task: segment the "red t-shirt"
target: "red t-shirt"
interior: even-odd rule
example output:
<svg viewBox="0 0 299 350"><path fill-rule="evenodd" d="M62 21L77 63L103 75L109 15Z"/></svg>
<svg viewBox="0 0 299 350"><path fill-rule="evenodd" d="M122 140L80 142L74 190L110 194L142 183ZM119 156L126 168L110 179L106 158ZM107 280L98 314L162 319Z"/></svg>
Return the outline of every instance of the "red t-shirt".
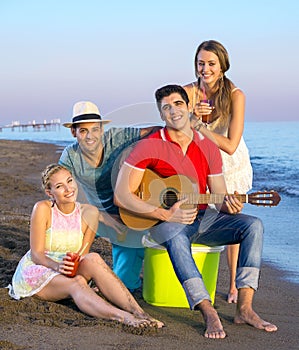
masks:
<svg viewBox="0 0 299 350"><path fill-rule="evenodd" d="M179 144L171 140L166 127L139 141L127 158L125 162L129 166L137 168L141 170L150 169L162 177L168 177L174 175L184 175L191 179L195 183L199 184L199 193L206 193L207 185L207 180L209 176L216 176L222 174L222 162L220 152L217 146L211 141L200 133L193 130L193 140L189 145L186 154L184 155Z"/></svg>

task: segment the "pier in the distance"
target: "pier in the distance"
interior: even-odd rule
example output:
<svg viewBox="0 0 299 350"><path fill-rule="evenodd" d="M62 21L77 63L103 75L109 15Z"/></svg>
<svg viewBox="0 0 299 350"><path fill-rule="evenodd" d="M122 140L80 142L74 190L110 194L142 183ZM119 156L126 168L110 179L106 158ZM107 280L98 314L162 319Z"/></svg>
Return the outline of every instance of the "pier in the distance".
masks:
<svg viewBox="0 0 299 350"><path fill-rule="evenodd" d="M50 121L45 120L42 122L36 122L35 120L27 122L28 123L22 123L18 121L13 121L11 124L0 126L0 133L4 129L9 129L12 131L42 131L54 131L60 128L61 123L59 118L55 118L57 119L53 119Z"/></svg>

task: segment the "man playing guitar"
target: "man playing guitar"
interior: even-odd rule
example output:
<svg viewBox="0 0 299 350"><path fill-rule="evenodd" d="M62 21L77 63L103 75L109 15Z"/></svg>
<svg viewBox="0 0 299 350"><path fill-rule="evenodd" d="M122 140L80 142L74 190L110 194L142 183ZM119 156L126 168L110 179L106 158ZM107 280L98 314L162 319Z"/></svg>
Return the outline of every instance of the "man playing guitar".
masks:
<svg viewBox="0 0 299 350"><path fill-rule="evenodd" d="M263 224L257 217L240 214L243 206L237 195L227 195L225 183L222 172L222 163L220 153L216 145L200 133L191 128L189 116L188 96L183 88L177 85L167 85L157 90L155 95L161 118L166 124L164 128L139 142L127 158L120 171L115 190L115 204L142 218L156 219L158 223L150 228L151 236L160 244L166 247L176 274L185 291L191 310L199 309L203 315L206 326L205 337L210 338L224 338L226 335L218 315L212 304L201 275L196 266L191 253L191 243L196 243L212 246L226 245L240 243L240 250L237 273L238 302L234 322L238 324L246 323L256 328L270 332L277 331L276 326L260 318L252 308L253 297L258 285L261 261L263 234ZM179 199L168 208L163 206L153 205L151 201L144 200L138 196L137 192L144 176L145 169L151 169L161 177L167 177L175 175L185 175L195 184L198 193L205 194L208 187L210 194L222 194L223 202L215 204L217 209L212 209L203 204L183 206L187 204L188 198Z"/></svg>

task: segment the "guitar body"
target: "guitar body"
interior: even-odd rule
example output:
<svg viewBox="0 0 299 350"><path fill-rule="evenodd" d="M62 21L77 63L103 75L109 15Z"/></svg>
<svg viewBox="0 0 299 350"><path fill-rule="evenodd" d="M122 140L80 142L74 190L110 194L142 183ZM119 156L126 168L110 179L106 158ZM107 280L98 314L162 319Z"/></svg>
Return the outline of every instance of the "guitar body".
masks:
<svg viewBox="0 0 299 350"><path fill-rule="evenodd" d="M165 178L161 178L157 174L146 168L141 184L135 194L146 202L154 206L169 209L173 204L179 200L178 196L182 193L197 193L197 188L196 184L192 183L188 177L180 175L176 175ZM119 208L120 215L123 222L129 227L136 230L146 230L159 222L159 220L143 217L129 211L123 208ZM185 204L180 207L187 209L188 208L193 208L196 204Z"/></svg>

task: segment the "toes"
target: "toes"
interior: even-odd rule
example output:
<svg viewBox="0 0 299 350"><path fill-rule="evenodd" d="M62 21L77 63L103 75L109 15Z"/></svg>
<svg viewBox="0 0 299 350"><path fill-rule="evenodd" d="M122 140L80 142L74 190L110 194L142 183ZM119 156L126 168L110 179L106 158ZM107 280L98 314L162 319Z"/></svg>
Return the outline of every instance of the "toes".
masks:
<svg viewBox="0 0 299 350"><path fill-rule="evenodd" d="M165 327L165 326L164 322L163 322L156 320L155 322L158 328L160 328Z"/></svg>
<svg viewBox="0 0 299 350"><path fill-rule="evenodd" d="M223 331L216 331L214 332L205 332L204 336L207 338L212 339L222 339L226 337L226 333Z"/></svg>
<svg viewBox="0 0 299 350"><path fill-rule="evenodd" d="M135 328L145 328L150 326L150 321L145 319L141 319L134 317L136 318L134 318L130 320L125 321L124 324L128 326L131 326Z"/></svg>
<svg viewBox="0 0 299 350"><path fill-rule="evenodd" d="M268 332L273 332L277 331L278 328L274 324L268 323L264 324L263 325L263 329Z"/></svg>
<svg viewBox="0 0 299 350"><path fill-rule="evenodd" d="M162 322L158 320L150 318L149 321L150 321L150 325L154 327L161 328L165 326L166 325Z"/></svg>
<svg viewBox="0 0 299 350"><path fill-rule="evenodd" d="M139 321L136 323L137 327L141 327L144 328L150 326L150 322L147 320L142 320L140 321Z"/></svg>
<svg viewBox="0 0 299 350"><path fill-rule="evenodd" d="M143 314L135 314L135 316L137 319L141 318L147 320L147 322L151 325L149 326L160 328L164 327L166 325L163 322L156 319L145 313Z"/></svg>

